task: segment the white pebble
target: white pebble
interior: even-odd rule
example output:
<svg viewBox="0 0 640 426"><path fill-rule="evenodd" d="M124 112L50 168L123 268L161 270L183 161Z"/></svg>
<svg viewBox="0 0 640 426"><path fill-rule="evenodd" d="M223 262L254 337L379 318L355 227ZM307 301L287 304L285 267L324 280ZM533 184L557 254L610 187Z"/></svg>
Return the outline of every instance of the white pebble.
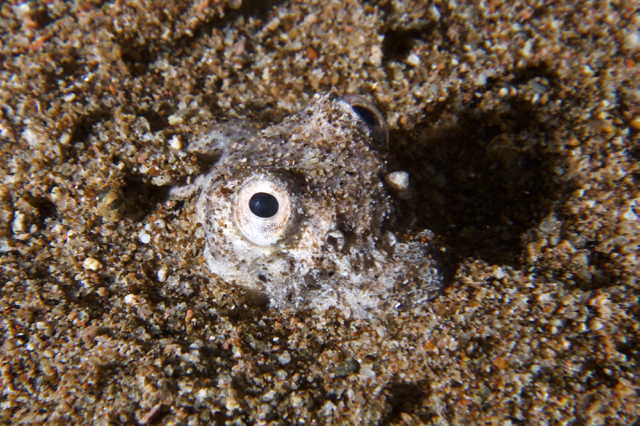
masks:
<svg viewBox="0 0 640 426"><path fill-rule="evenodd" d="M600 330L604 327L602 323L598 320L594 319L589 322L589 327L592 331L596 331Z"/></svg>
<svg viewBox="0 0 640 426"><path fill-rule="evenodd" d="M183 122L184 121L182 116L173 114L175 115L173 115L169 116L168 119L169 124L172 125L182 124Z"/></svg>
<svg viewBox="0 0 640 426"><path fill-rule="evenodd" d="M622 218L628 221L634 221L638 220L638 217L634 211L633 208L630 207L622 216Z"/></svg>
<svg viewBox="0 0 640 426"><path fill-rule="evenodd" d="M28 224L27 223L26 217L24 213L17 211L16 211L14 215L14 219L12 224L12 228L13 232L17 234L26 232Z"/></svg>
<svg viewBox="0 0 640 426"><path fill-rule="evenodd" d="M50 198L54 203L59 201L63 198L63 194L59 187L53 187L50 193Z"/></svg>
<svg viewBox="0 0 640 426"><path fill-rule="evenodd" d="M66 145L70 142L71 138L71 137L68 133L64 133L60 136L59 141L59 143L62 145Z"/></svg>
<svg viewBox="0 0 640 426"><path fill-rule="evenodd" d="M417 55L413 53L407 57L407 58L406 62L410 65L414 66L418 66L421 62L420 57Z"/></svg>
<svg viewBox="0 0 640 426"><path fill-rule="evenodd" d="M178 136L176 135L175 135L169 140L169 144L172 149L179 150L182 148L182 143Z"/></svg>
<svg viewBox="0 0 640 426"><path fill-rule="evenodd" d="M140 242L144 244L148 244L150 242L151 238L151 236L147 233L143 231L141 233L140 231L139 238Z"/></svg>
<svg viewBox="0 0 640 426"><path fill-rule="evenodd" d="M276 394L276 393L273 389L271 390L270 390L266 393L263 396L263 400L268 402L271 401L275 398Z"/></svg>
<svg viewBox="0 0 640 426"><path fill-rule="evenodd" d="M291 361L291 357L289 353L286 351L280 355L278 356L278 360L281 365L285 365L289 363Z"/></svg>
<svg viewBox="0 0 640 426"><path fill-rule="evenodd" d="M434 5L432 5L429 9L430 12L432 17L437 21L440 20L441 16L441 14L438 8Z"/></svg>
<svg viewBox="0 0 640 426"><path fill-rule="evenodd" d="M640 31L636 31L636 32L629 33L626 37L626 47L631 50L635 50L639 48L640 48Z"/></svg>
<svg viewBox="0 0 640 426"><path fill-rule="evenodd" d="M6 253L11 251L14 250L13 247L11 247L6 239L7 238L0 238L0 253Z"/></svg>
<svg viewBox="0 0 640 426"><path fill-rule="evenodd" d="M406 191L409 187L409 173L405 171L396 171L387 175L387 183L394 189L398 191Z"/></svg>
<svg viewBox="0 0 640 426"><path fill-rule="evenodd" d="M125 296L124 299L125 304L129 305L130 306L137 306L139 303L137 296L133 294L129 294Z"/></svg>
<svg viewBox="0 0 640 426"><path fill-rule="evenodd" d="M158 281L162 283L165 282L168 274L168 268L165 266L164 266L160 268L157 273Z"/></svg>
<svg viewBox="0 0 640 426"><path fill-rule="evenodd" d="M100 262L96 259L91 257L87 257L83 262L83 267L86 269L90 270L95 271L99 270L102 266Z"/></svg>
<svg viewBox="0 0 640 426"><path fill-rule="evenodd" d="M383 54L382 49L377 45L375 45L371 47L370 53L370 59L371 63L375 66L380 66L382 63L383 58Z"/></svg>
<svg viewBox="0 0 640 426"><path fill-rule="evenodd" d="M22 135L25 141L32 147L37 147L41 145L43 141L43 139L40 134L31 129L27 129L23 131Z"/></svg>
<svg viewBox="0 0 640 426"><path fill-rule="evenodd" d="M165 186L173 182L170 176L156 176L152 178L152 183L157 186Z"/></svg>
<svg viewBox="0 0 640 426"><path fill-rule="evenodd" d="M233 411L240 408L240 406L236 399L234 398L227 398L225 402L226 407L228 411Z"/></svg>

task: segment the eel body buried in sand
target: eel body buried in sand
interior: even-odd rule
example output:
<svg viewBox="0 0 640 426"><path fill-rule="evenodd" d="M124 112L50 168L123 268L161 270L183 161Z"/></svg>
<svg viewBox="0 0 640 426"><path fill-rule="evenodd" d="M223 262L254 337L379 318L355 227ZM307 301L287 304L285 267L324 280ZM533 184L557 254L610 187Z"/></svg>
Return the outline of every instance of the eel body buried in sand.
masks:
<svg viewBox="0 0 640 426"><path fill-rule="evenodd" d="M217 125L206 135L190 144L189 150L211 158L213 168L191 185L173 189L173 195L178 198L197 193L196 210L205 234L204 256L211 271L224 280L267 295L273 308L337 307L355 316L369 316L372 312L420 303L438 294L443 285L443 276L437 251L430 245L431 231L424 231L412 236L405 236L397 221L399 206L410 196L409 177L406 172L387 170L388 142L388 127L380 111L366 99L355 95L339 96L331 92L317 97L300 112L262 130L245 122L238 121Z"/></svg>

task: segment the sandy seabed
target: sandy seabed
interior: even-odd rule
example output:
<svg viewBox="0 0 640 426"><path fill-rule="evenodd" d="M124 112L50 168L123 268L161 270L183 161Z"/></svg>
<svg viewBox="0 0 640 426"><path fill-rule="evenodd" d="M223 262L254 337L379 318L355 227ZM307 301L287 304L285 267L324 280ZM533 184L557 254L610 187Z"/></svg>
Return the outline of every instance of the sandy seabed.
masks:
<svg viewBox="0 0 640 426"><path fill-rule="evenodd" d="M640 351L639 317L640 171L640 13L636 1L557 1L350 1L250 2L241 0L70 2L3 2L0 11L0 421L5 424L369 424L632 425L640 415L638 392ZM188 219L192 204L167 199L168 187L201 174L208 166L184 148L213 123L229 117L245 117L257 123L273 123L303 107L314 94L331 90L370 97L389 120L394 166L410 172L415 189L416 229L433 229L445 250L451 281L442 295L426 305L407 307L369 319L355 319L341 311L276 311L255 306L244 294L213 276L202 261L202 229ZM121 202L109 211L104 200Z"/></svg>

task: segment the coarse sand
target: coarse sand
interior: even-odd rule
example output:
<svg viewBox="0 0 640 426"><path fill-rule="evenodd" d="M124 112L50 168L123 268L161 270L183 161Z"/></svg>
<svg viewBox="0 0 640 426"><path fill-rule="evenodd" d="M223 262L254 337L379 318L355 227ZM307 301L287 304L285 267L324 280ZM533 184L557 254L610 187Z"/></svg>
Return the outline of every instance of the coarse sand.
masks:
<svg viewBox="0 0 640 426"><path fill-rule="evenodd" d="M639 385L640 340L639 309L640 180L640 6L635 1L330 1L199 0L195 1L11 1L0 3L0 420L4 424L154 424L177 425L235 424L633 425L640 416ZM415 230L433 229L445 251L450 278L445 293L426 305L408 306L368 319L356 319L341 311L279 311L263 307L239 289L212 276L202 259L202 227L190 220L193 203L168 199L170 185L191 181L211 166L185 149L213 123L240 116L262 125L279 121L329 89L369 97L382 111L389 122L394 169L409 171L415 193Z"/></svg>

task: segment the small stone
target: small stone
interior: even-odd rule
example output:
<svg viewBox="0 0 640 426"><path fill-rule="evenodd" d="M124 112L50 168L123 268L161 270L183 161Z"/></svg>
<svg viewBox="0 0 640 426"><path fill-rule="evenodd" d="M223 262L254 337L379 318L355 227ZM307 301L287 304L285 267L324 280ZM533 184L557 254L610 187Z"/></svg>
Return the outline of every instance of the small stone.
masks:
<svg viewBox="0 0 640 426"><path fill-rule="evenodd" d="M504 358L502 357L498 357L493 360L493 364L500 369L505 369L509 367L508 361Z"/></svg>
<svg viewBox="0 0 640 426"><path fill-rule="evenodd" d="M400 417L405 424L410 424L414 423L413 418L411 415L404 412L400 412ZM503 426L507 426L505 425L503 424Z"/></svg>
<svg viewBox="0 0 640 426"><path fill-rule="evenodd" d="M137 306L139 303L137 296L133 294L127 294L124 299L125 304L126 304L130 306Z"/></svg>
<svg viewBox="0 0 640 426"><path fill-rule="evenodd" d="M397 243L397 238L394 234L390 232L386 232L383 236L383 241L382 241L385 246L391 248Z"/></svg>
<svg viewBox="0 0 640 426"><path fill-rule="evenodd" d="M312 47L308 47L306 50L307 56L312 60L317 60L319 56L317 52Z"/></svg>
<svg viewBox="0 0 640 426"><path fill-rule="evenodd" d="M602 329L604 327L601 321L597 320L598 319L594 319L589 322L589 329L593 331L597 331Z"/></svg>
<svg viewBox="0 0 640 426"><path fill-rule="evenodd" d="M386 176L386 180L389 186L393 189L400 192L405 191L409 189L409 173L405 171L396 171Z"/></svg>
<svg viewBox="0 0 640 426"><path fill-rule="evenodd" d="M626 37L625 40L625 47L630 50L637 50L640 46L640 31L636 31L634 32L629 32Z"/></svg>
<svg viewBox="0 0 640 426"><path fill-rule="evenodd" d="M65 145L69 144L71 137L68 133L65 133L60 136L59 140L58 140L60 144L64 146Z"/></svg>
<svg viewBox="0 0 640 426"><path fill-rule="evenodd" d="M0 238L0 253L6 253L11 251L15 249L10 245L9 241L5 238Z"/></svg>
<svg viewBox="0 0 640 426"><path fill-rule="evenodd" d="M146 425L153 421L161 411L163 407L163 403L158 403L153 407L143 416L139 419L139 424L144 425Z"/></svg>
<svg viewBox="0 0 640 426"><path fill-rule="evenodd" d="M411 65L412 66L416 66L420 65L421 61L419 56L413 53L409 55L406 60L407 64Z"/></svg>
<svg viewBox="0 0 640 426"><path fill-rule="evenodd" d="M89 344L93 343L96 337L100 327L93 325L86 327L83 331L81 335L82 340L87 344Z"/></svg>
<svg viewBox="0 0 640 426"><path fill-rule="evenodd" d="M83 267L88 270L96 271L102 268L102 264L96 259L91 257L87 257L83 262Z"/></svg>
<svg viewBox="0 0 640 426"><path fill-rule="evenodd" d="M439 21L441 17L441 14L439 10L436 6L437 5L432 5L429 9L430 13L434 20Z"/></svg>
<svg viewBox="0 0 640 426"><path fill-rule="evenodd" d="M271 31L275 31L277 29L281 22L279 18L277 17L276 17L270 21L266 26L267 30Z"/></svg>
<svg viewBox="0 0 640 426"><path fill-rule="evenodd" d="M59 187L53 187L50 193L50 197L51 201L55 203L58 202L62 199L64 195L62 191Z"/></svg>
<svg viewBox="0 0 640 426"><path fill-rule="evenodd" d="M276 396L277 395L275 391L273 389L271 390L270 390L263 395L263 400L269 402L273 400Z"/></svg>
<svg viewBox="0 0 640 426"><path fill-rule="evenodd" d="M387 183L388 187L395 195L404 200L410 199L413 195L413 191L410 187L409 173L405 171L396 171L385 176L385 182Z"/></svg>
<svg viewBox="0 0 640 426"><path fill-rule="evenodd" d="M178 136L176 135L175 135L169 140L169 144L172 149L178 150L182 149L182 143Z"/></svg>
<svg viewBox="0 0 640 426"><path fill-rule="evenodd" d="M172 183L172 179L170 176L166 176L162 175L164 176L156 176L152 178L152 183L157 186L166 186Z"/></svg>
<svg viewBox="0 0 640 426"><path fill-rule="evenodd" d="M123 217L125 209L125 201L123 192L117 187L110 187L101 193L97 198L98 202L97 207L101 215L107 220L113 222L117 222Z"/></svg>
<svg viewBox="0 0 640 426"><path fill-rule="evenodd" d="M359 372L360 368L360 365L358 361L352 358L344 361L336 365L334 373L335 377L345 377L350 374Z"/></svg>
<svg viewBox="0 0 640 426"><path fill-rule="evenodd" d="M633 222L638 220L638 216L637 215L634 211L633 208L629 208L627 211L622 214L622 217L624 220Z"/></svg>
<svg viewBox="0 0 640 426"><path fill-rule="evenodd" d="M370 56L370 62L375 66L379 66L382 64L383 54L382 50L379 45L375 45L371 47Z"/></svg>
<svg viewBox="0 0 640 426"><path fill-rule="evenodd" d="M145 231L141 231L139 235L139 239L143 244L147 244L150 242L151 238L151 236L147 233Z"/></svg>
<svg viewBox="0 0 640 426"><path fill-rule="evenodd" d="M236 410L240 408L240 406L236 399L232 397L231 398L227 398L225 403L227 410L232 411Z"/></svg>
<svg viewBox="0 0 640 426"><path fill-rule="evenodd" d="M25 214L21 212L17 211L14 215L14 219L12 223L12 229L15 234L18 234L26 232L28 228L28 222Z"/></svg>
<svg viewBox="0 0 640 426"><path fill-rule="evenodd" d="M168 268L165 266L164 266L160 268L157 273L158 281L162 283L165 282L168 275Z"/></svg>
<svg viewBox="0 0 640 426"><path fill-rule="evenodd" d="M175 114L168 117L168 121L170 125L175 125L182 124L184 120L182 116Z"/></svg>
<svg viewBox="0 0 640 426"><path fill-rule="evenodd" d="M282 365L290 364L291 358L290 354L286 351L279 355L278 358L278 362Z"/></svg>

